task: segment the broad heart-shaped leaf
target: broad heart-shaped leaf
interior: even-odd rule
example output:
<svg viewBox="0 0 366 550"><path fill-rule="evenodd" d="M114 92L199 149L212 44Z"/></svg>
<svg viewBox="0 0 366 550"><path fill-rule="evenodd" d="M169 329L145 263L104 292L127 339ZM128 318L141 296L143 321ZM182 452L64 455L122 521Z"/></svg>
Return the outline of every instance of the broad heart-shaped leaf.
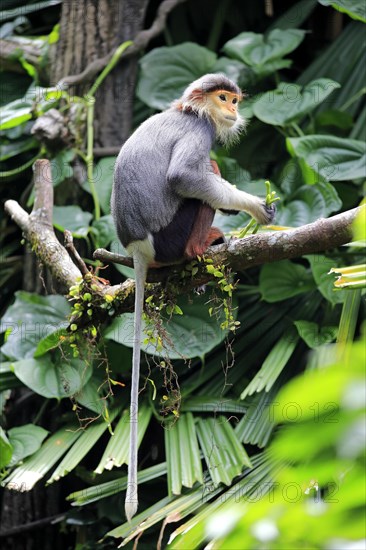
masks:
<svg viewBox="0 0 366 550"><path fill-rule="evenodd" d="M7 310L2 319L0 328L1 332L6 331L5 342L1 349L5 356L12 360L24 359L32 356L39 342L48 335L57 331L67 326L67 317L70 312L70 308L67 301L63 296L55 295L51 295L45 297L23 291L20 291L15 294L16 300Z"/></svg>
<svg viewBox="0 0 366 550"><path fill-rule="evenodd" d="M237 60L224 57L219 57L210 72L217 73L223 73L235 82L240 82L241 87L246 87L254 83L256 79L256 75L254 73L252 69L246 66L241 62Z"/></svg>
<svg viewBox="0 0 366 550"><path fill-rule="evenodd" d="M93 216L90 212L85 212L78 206L73 205L71 206L55 206L53 212L53 223L55 227L61 231L67 229L72 232L73 236L77 238L81 238L86 237L90 229L89 224Z"/></svg>
<svg viewBox="0 0 366 550"><path fill-rule="evenodd" d="M283 30L275 29L267 35L259 34L252 32L244 32L240 34L226 43L223 48L224 52L231 57L239 60L252 67L257 69L271 62L278 60L298 47L305 35L305 31L297 29L289 29Z"/></svg>
<svg viewBox="0 0 366 550"><path fill-rule="evenodd" d="M101 209L106 214L110 214L110 202L113 183L114 169L116 158L115 156L103 157L95 166L93 172L94 182ZM91 193L90 187L87 179L83 184L83 188L86 192Z"/></svg>
<svg viewBox="0 0 366 550"><path fill-rule="evenodd" d="M337 267L335 260L320 254L316 255L310 255L304 256L309 262L311 267L312 273L318 289L323 296L332 304L343 303L345 299L347 291L345 290L335 290L334 286L335 278L334 274L329 273L332 267Z"/></svg>
<svg viewBox="0 0 366 550"><path fill-rule="evenodd" d="M140 77L137 89L137 95L146 104L156 109L162 110L169 106L171 102L179 97L187 86L193 81L205 74L212 72L217 58L216 54L209 50L194 43L188 42L171 47L166 47L156 48L144 56L140 61Z"/></svg>
<svg viewBox="0 0 366 550"><path fill-rule="evenodd" d="M281 301L316 288L312 275L306 268L301 265L293 263L289 260L284 260L273 263L264 265L261 270L259 280L259 289L264 300L271 303Z"/></svg>
<svg viewBox="0 0 366 550"><path fill-rule="evenodd" d="M321 78L311 82L302 88L299 84L281 82L278 86L276 90L272 90L265 93L253 104L253 112L256 117L265 123L280 126L285 126L302 119L304 115L310 112L314 109L331 94L333 90L340 87L338 83L330 79Z"/></svg>
<svg viewBox="0 0 366 550"><path fill-rule="evenodd" d="M10 461L12 456L13 450L12 446L9 441L2 427L0 425L0 469L2 469L9 464Z"/></svg>
<svg viewBox="0 0 366 550"><path fill-rule="evenodd" d="M42 397L61 399L65 397L69 397L79 392L83 386L87 383L92 373L92 368L79 359L66 360L61 357L57 363L53 362L50 356L44 356L36 359L32 358L18 361L13 364L15 374L24 384Z"/></svg>
<svg viewBox="0 0 366 550"><path fill-rule="evenodd" d="M92 225L92 229L93 233L95 232L97 238L98 246L104 248L114 241L117 241L118 239L112 215L108 214L108 215L103 216L97 220L93 221Z"/></svg>
<svg viewBox="0 0 366 550"><path fill-rule="evenodd" d="M38 450L48 433L48 431L39 426L31 424L28 424L13 428L8 431L8 436L13 449L13 453L10 466L12 466Z"/></svg>
<svg viewBox="0 0 366 550"><path fill-rule="evenodd" d="M366 171L365 165L366 161L366 143L363 141L337 137L329 135L310 135L298 138L287 138L286 143L290 154L297 157L303 161L303 164L300 163L304 176L309 177L313 173L313 178L306 183L315 183L322 180L331 181L339 181L352 180L365 177Z"/></svg>
<svg viewBox="0 0 366 550"><path fill-rule="evenodd" d="M312 186L306 185L300 187L292 196L293 200L284 206L280 205L276 217L276 224L283 226L296 227L313 222L320 218L329 216L330 214L339 210L342 206L342 202L339 198L337 192L332 184L326 182L316 184Z"/></svg>
<svg viewBox="0 0 366 550"><path fill-rule="evenodd" d="M69 333L66 328L62 328L50 333L39 341L33 355L35 358L39 357L43 355L49 351L58 347L63 337L67 337ZM67 325L67 322L64 324Z"/></svg>
<svg viewBox="0 0 366 550"><path fill-rule="evenodd" d="M324 326L320 327L317 323L304 320L299 320L294 322L295 325L300 336L311 349L314 349L324 344L330 343L334 341L337 335L338 327L332 326Z"/></svg>
<svg viewBox="0 0 366 550"><path fill-rule="evenodd" d="M63 150L55 156L50 162L51 166L52 180L53 186L56 186L66 179L71 178L73 174L73 169L71 163L75 156L74 150Z"/></svg>
<svg viewBox="0 0 366 550"><path fill-rule="evenodd" d="M191 304L187 298L183 298L179 300L179 306L183 311L183 315L174 315L168 323L164 323L164 327L167 331L170 342L164 342L168 348L158 352L152 344L142 344L142 350L150 354L161 356L167 356L171 359L179 359L183 356L187 358L202 357L210 351L225 338L226 332L220 328L220 324L214 317L210 317L208 310L210 306L206 302L211 298L208 294L207 296L195 296ZM133 314L126 313L113 321L111 325L104 334L104 337L125 345L129 347L133 347Z"/></svg>
<svg viewBox="0 0 366 550"><path fill-rule="evenodd" d="M359 20L366 23L366 8L364 0L318 0L319 3L325 6L331 6L337 11L345 13L354 19Z"/></svg>

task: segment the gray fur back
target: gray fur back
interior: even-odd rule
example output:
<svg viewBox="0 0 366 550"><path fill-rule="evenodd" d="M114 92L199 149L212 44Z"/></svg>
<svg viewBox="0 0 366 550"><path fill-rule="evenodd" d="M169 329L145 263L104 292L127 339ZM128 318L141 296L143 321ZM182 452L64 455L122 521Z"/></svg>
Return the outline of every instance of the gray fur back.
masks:
<svg viewBox="0 0 366 550"><path fill-rule="evenodd" d="M198 117L193 113L183 113L175 109L170 109L148 119L136 130L123 146L116 161L111 206L119 238L125 247L133 241L146 239L149 233L157 232L168 225L182 201L168 182L167 177L172 151L179 142L180 153L178 162L183 165L173 167L183 172L187 165L208 162L214 134L213 128L207 119Z"/></svg>

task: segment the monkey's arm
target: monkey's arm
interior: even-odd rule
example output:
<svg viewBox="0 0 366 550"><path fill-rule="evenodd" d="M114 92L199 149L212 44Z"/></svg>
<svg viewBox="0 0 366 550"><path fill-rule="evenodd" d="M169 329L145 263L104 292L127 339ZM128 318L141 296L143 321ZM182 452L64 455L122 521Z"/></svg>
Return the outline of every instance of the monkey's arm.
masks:
<svg viewBox="0 0 366 550"><path fill-rule="evenodd" d="M178 195L187 198L195 198L207 203L214 209L234 210L245 211L254 217L259 223L264 224L270 223L274 219L275 208L267 207L264 200L238 189L220 176L214 173L213 167L208 159L208 155L202 142L197 143L197 136L186 136L185 140L177 143L172 153L169 169L167 175L167 182Z"/></svg>

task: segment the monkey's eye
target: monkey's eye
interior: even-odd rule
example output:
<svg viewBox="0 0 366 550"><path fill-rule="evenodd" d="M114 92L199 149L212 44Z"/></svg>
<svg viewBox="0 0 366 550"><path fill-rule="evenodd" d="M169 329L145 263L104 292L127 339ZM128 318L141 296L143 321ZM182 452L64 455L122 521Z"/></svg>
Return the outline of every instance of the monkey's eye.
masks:
<svg viewBox="0 0 366 550"><path fill-rule="evenodd" d="M226 96L224 94L220 94L219 97L220 100L222 101L226 101Z"/></svg>
<svg viewBox="0 0 366 550"><path fill-rule="evenodd" d="M236 98L235 97L232 101L232 102L234 105L238 103L238 99Z"/></svg>

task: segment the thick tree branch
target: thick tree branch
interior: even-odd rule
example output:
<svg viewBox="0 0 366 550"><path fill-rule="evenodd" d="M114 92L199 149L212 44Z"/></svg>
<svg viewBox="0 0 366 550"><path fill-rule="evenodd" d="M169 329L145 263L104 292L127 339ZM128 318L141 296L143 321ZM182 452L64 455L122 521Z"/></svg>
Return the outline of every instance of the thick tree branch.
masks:
<svg viewBox="0 0 366 550"><path fill-rule="evenodd" d="M268 232L248 236L242 239L230 239L227 243L209 248L206 253L206 257L212 259L215 264L224 264L229 266L235 271L242 271L250 267L284 259L299 257L305 254L315 253L340 246L350 241L352 237L352 223L360 209L365 207L359 207L327 219L320 219L313 223L298 228L277 232ZM116 263L130 267L134 266L132 258L123 256L98 248L94 253L94 258L107 263ZM160 270L150 270L148 281L161 281L169 275L174 275L177 271L177 266ZM202 273L192 282L192 287L210 280L210 276Z"/></svg>
<svg viewBox="0 0 366 550"><path fill-rule="evenodd" d="M226 245L217 246L211 249L210 255L214 262L229 264L236 271L241 271L254 266L279 260L299 257L306 254L315 253L335 248L345 244L352 239L352 223L360 209L365 207L359 207L326 219L321 219L298 228L277 232L263 233L249 236L242 239L232 240Z"/></svg>
<svg viewBox="0 0 366 550"><path fill-rule="evenodd" d="M133 40L133 44L127 48L120 58L119 62L128 59L144 50L152 39L161 33L164 29L167 17L172 10L178 5L187 0L164 0L158 9L156 18L149 29L140 31ZM63 78L58 82L57 86L62 88L90 81L107 66L115 52L115 49L103 57L95 60L86 67L81 73L74 75L70 75Z"/></svg>

